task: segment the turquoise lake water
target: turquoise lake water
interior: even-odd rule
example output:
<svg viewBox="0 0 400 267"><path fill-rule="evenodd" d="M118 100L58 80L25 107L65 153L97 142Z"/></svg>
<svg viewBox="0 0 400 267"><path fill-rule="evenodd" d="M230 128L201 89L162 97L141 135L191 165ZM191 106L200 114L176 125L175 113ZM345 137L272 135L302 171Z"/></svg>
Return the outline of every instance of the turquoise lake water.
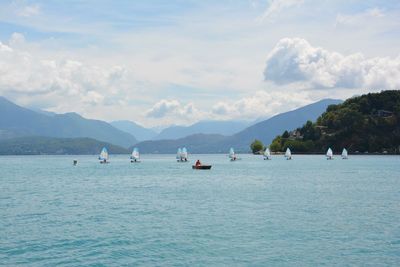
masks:
<svg viewBox="0 0 400 267"><path fill-rule="evenodd" d="M191 163L176 163L174 155L142 155L142 163L132 165L125 154L110 157L111 164L100 165L95 156L9 156L0 158L0 265L11 266L204 266L400 266L400 156L350 156L349 160L342 160L338 157L330 162L322 156L294 156L291 162L278 155L270 161L263 161L261 156L243 155L241 161L229 162L226 155L190 155L192 164L196 158L214 165L210 171L191 170ZM73 158L79 159L78 166L72 166Z"/></svg>

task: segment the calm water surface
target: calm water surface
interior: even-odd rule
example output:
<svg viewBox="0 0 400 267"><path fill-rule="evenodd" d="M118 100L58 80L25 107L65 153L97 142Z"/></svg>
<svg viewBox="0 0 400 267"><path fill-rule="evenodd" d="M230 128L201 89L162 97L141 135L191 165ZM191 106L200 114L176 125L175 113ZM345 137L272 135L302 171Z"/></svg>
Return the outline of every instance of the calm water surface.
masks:
<svg viewBox="0 0 400 267"><path fill-rule="evenodd" d="M295 156L291 162L278 155L270 161L264 161L260 156L243 155L241 161L229 162L225 155L191 155L192 162L197 158L214 165L211 171L196 171L191 169L190 163L176 163L173 155L143 155L141 164L130 164L127 155L112 156L110 164L100 165L94 156L14 156L0 157L0 265L9 266L129 266L136 265L155 266L350 266L400 266L400 156L351 156L349 160L326 161L323 156ZM71 166L74 158L79 160L78 166Z"/></svg>

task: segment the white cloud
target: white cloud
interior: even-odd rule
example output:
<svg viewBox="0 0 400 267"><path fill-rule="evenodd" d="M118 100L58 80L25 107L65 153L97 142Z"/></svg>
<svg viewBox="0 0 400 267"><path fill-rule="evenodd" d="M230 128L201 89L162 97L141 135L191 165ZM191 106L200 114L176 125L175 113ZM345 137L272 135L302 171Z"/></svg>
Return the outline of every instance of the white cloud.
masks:
<svg viewBox="0 0 400 267"><path fill-rule="evenodd" d="M15 7L17 16L25 17L29 17L39 15L41 12L40 6L37 4L27 5L23 2L25 1L14 1L14 3L13 3Z"/></svg>
<svg viewBox="0 0 400 267"><path fill-rule="evenodd" d="M0 43L0 94L10 96L24 95L39 96L46 98L54 96L48 100L54 99L52 108L56 110L63 106L69 105L70 111L73 107L73 103L79 103L89 105L102 104L105 95L112 95L113 93L123 89L122 82L126 74L126 70L120 66L103 67L92 65L65 57L53 58L42 56L36 53L32 53L19 47L24 48L23 44L26 40L22 34L13 33L8 45ZM57 103L56 98L61 98L68 99L71 101Z"/></svg>
<svg viewBox="0 0 400 267"><path fill-rule="evenodd" d="M10 47L6 45L1 42L0 43L0 52L6 53L9 52L7 53L12 53L13 51L14 50Z"/></svg>
<svg viewBox="0 0 400 267"><path fill-rule="evenodd" d="M312 47L306 40L298 38L287 38L280 40L268 56L264 72L265 80L269 80L281 85L299 82L315 88L323 87L328 88L360 88L383 89L396 89L400 88L400 56L394 58L384 57L379 57L367 59L361 53L353 54L346 56L336 52L332 52L319 47Z"/></svg>
<svg viewBox="0 0 400 267"><path fill-rule="evenodd" d="M287 111L312 102L307 93L291 92L293 91L283 92L275 92L257 91L254 95L245 97L236 101L223 101L216 103L213 107L209 116L213 117L215 119L242 119L253 120L254 118L265 117L269 117L284 111Z"/></svg>
<svg viewBox="0 0 400 267"><path fill-rule="evenodd" d="M173 100L163 99L158 102L150 109L146 112L147 117L159 119L160 118L168 118L173 120L175 119L178 121L187 121L189 122L198 119L203 113L198 110L192 103L183 104L177 100L171 99Z"/></svg>
<svg viewBox="0 0 400 267"><path fill-rule="evenodd" d="M383 10L379 8L371 8L359 13L349 15L347 14L338 14L336 17L336 26L340 24L347 25L354 25L363 23L369 20L374 19L381 18L385 16L385 14Z"/></svg>
<svg viewBox="0 0 400 267"><path fill-rule="evenodd" d="M179 112L181 109L181 105L179 101L175 100L162 100L158 102L147 112L147 116L157 118L161 118L166 116L170 114L171 113L181 113Z"/></svg>
<svg viewBox="0 0 400 267"><path fill-rule="evenodd" d="M14 32L11 36L9 43L10 46L15 47L19 47L25 44L26 40L24 35L20 33Z"/></svg>
<svg viewBox="0 0 400 267"><path fill-rule="evenodd" d="M261 21L268 19L275 16L283 10L290 7L297 6L303 4L304 0L271 0L269 4L267 9L265 10L263 14L258 20Z"/></svg>
<svg viewBox="0 0 400 267"><path fill-rule="evenodd" d="M276 114L296 108L313 102L307 93L301 92L267 92L261 90L235 101L220 101L212 105L210 109L205 108L199 109L192 103L185 104L175 99L163 99L153 105L153 107L146 112L147 118L163 119L166 124L191 124L197 121L206 119L219 120L247 120L251 121L257 118L263 118L272 116Z"/></svg>
<svg viewBox="0 0 400 267"><path fill-rule="evenodd" d="M39 16L18 16L16 12L33 3L32 1L16 0L17 5L13 6L5 2L0 4L0 20L10 25L16 25L27 35L14 34L9 42L5 41L0 46L0 79L1 83L0 93L22 105L28 104L58 112L75 111L89 117L108 120L129 119L150 126L191 121L192 124L197 118L250 119L287 110L297 104L301 105L305 100L294 103L292 98L298 97L293 92L311 92L303 89L313 87L334 87L346 83L349 88L353 84L364 84L367 79L353 81L352 74L337 74L319 61L321 69L312 70L309 62L298 70L299 78L285 78L276 73L269 79L277 84L264 81L263 71L267 53L271 51L278 40L286 36L300 36L346 56L350 51L362 51L367 59L376 56L391 56L394 62L398 51L399 12L391 5L379 4L382 9L367 12L371 23L359 30L350 23L348 10L366 10L372 3L347 1L339 4L334 1L299 1L249 0L251 7L242 2L195 4L176 9L168 5L167 13L148 16L125 4L119 6L107 1L94 6L81 3L70 5L52 2L41 2L38 8ZM147 116L146 112L161 98L178 100L181 108L191 101L203 116L183 116L179 112L156 118ZM329 96L343 98L345 94L360 94L361 90L333 90L313 90L307 101ZM381 76L377 70L368 81L387 82L389 75ZM279 23L257 23L253 18L263 13L265 20L272 21L279 19ZM256 91L264 89L270 94L274 91L282 93L282 97L274 94L272 99ZM334 29L333 23L340 12L345 15L337 20L344 22ZM365 57L357 55L348 59L356 65ZM275 66L278 72L291 73L283 66ZM269 99L266 106L252 96L256 95L261 99ZM101 15L112 6L115 12L106 16ZM13 53L6 61L5 50ZM357 72L355 67L347 67L348 71ZM10 26L5 32L11 32L15 27ZM287 59L278 59L283 64L287 63ZM340 66L340 70L345 73L345 66ZM274 103L275 99L281 101L280 105ZM152 8L153 4L146 5L146 9ZM355 77L364 77L356 73Z"/></svg>

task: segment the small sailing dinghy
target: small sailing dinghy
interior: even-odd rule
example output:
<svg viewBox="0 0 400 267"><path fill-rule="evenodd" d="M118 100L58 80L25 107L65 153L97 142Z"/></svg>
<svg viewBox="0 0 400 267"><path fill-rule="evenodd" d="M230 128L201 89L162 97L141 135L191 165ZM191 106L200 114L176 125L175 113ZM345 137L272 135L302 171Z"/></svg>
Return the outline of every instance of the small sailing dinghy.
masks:
<svg viewBox="0 0 400 267"><path fill-rule="evenodd" d="M269 148L266 148L265 152L264 150L264 160L271 160L271 154Z"/></svg>
<svg viewBox="0 0 400 267"><path fill-rule="evenodd" d="M109 160L109 155L107 150L106 147L103 147L99 156L99 160L101 164L104 164L109 163L108 158Z"/></svg>
<svg viewBox="0 0 400 267"><path fill-rule="evenodd" d="M187 162L188 160L188 153L186 147L184 147L183 149L182 147L181 160L182 161Z"/></svg>
<svg viewBox="0 0 400 267"><path fill-rule="evenodd" d="M285 153L285 156L287 160L291 160L292 159L291 152L291 151L288 147Z"/></svg>
<svg viewBox="0 0 400 267"><path fill-rule="evenodd" d="M229 155L230 161L236 161L238 159L235 153L233 148L230 148Z"/></svg>
<svg viewBox="0 0 400 267"><path fill-rule="evenodd" d="M188 160L188 153L186 148L185 147L183 148L178 148L177 154L176 156L177 162L187 162Z"/></svg>
<svg viewBox="0 0 400 267"><path fill-rule="evenodd" d="M348 152L344 147L341 155L342 159L348 159Z"/></svg>
<svg viewBox="0 0 400 267"><path fill-rule="evenodd" d="M180 148L178 148L176 156L177 161L179 162L181 158L182 149Z"/></svg>
<svg viewBox="0 0 400 267"><path fill-rule="evenodd" d="M135 147L133 150L133 151L130 158L131 159L131 163L141 162L140 161L140 154L138 148Z"/></svg>
<svg viewBox="0 0 400 267"><path fill-rule="evenodd" d="M331 148L328 148L326 155L327 159L328 160L332 160L333 158L333 152Z"/></svg>

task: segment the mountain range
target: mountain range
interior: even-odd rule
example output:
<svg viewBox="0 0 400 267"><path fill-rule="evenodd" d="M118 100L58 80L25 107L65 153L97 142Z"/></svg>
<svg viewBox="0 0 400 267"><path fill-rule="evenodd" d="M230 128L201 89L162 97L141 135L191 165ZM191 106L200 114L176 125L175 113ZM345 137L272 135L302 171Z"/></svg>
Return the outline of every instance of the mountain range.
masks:
<svg viewBox="0 0 400 267"><path fill-rule="evenodd" d="M137 142L136 138L130 134L117 129L104 121L87 119L83 118L78 113L55 114L49 113L50 114L36 112L26 108L21 107L11 102L4 97L0 97L0 139L6 139L25 136L41 136L63 138L74 138L87 137L125 147L129 147Z"/></svg>
<svg viewBox="0 0 400 267"><path fill-rule="evenodd" d="M230 147L234 147L238 152L248 152L250 143L255 139L259 139L266 145L270 144L273 138L287 129L292 129L300 126L307 120L313 121L326 110L329 105L341 103L341 100L325 99L289 112L282 113L265 120L249 126L249 122L233 121L201 121L189 126L173 126L163 130L158 135L155 131L143 127L131 121L116 121L109 123L98 120L86 119L76 113L55 114L55 113L31 110L17 105L0 96L0 140L9 139L10 143L24 140L17 138L38 136L52 138L64 138L63 142L72 142L71 138L90 138L126 148L136 146L140 148L142 153L175 153L178 146L186 146L191 153L217 153L226 152ZM91 149L86 151L91 154ZM148 141L137 142L146 139ZM54 143L60 145L59 141Z"/></svg>
<svg viewBox="0 0 400 267"><path fill-rule="evenodd" d="M324 99L319 101L302 107L297 109L279 114L268 119L255 124L249 127L227 139L227 143L241 151L249 151L249 144L256 139L261 140L265 145L269 145L276 136L288 129L293 129L302 126L307 120L314 121L326 110L329 105L338 104L342 103L342 100L332 99Z"/></svg>
<svg viewBox="0 0 400 267"><path fill-rule="evenodd" d="M241 131L231 136L227 136L212 134L196 134L175 140L158 140L141 142L135 145L144 153L175 153L177 148L184 146L192 153L223 153L228 151L230 147L234 147L237 152L250 152L249 144L255 139L261 140L265 145L269 145L275 137L287 129L291 129L302 126L306 120L315 121L318 116L324 112L329 105L342 103L342 100L330 99L325 99L289 112L282 113L248 127Z"/></svg>
<svg viewBox="0 0 400 267"><path fill-rule="evenodd" d="M99 153L103 147L107 147L110 154L127 154L131 152L126 149L106 142L102 142L91 138L60 138L37 136L32 137L22 137L4 140L0 140L0 155L42 155L40 154L49 155L67 155L90 154L94 155Z"/></svg>
<svg viewBox="0 0 400 267"><path fill-rule="evenodd" d="M146 128L134 122L126 120L121 120L119 121L114 121L110 122L111 125L120 130L130 134L134 136L139 141L151 140L152 139L158 135L154 130Z"/></svg>
<svg viewBox="0 0 400 267"><path fill-rule="evenodd" d="M153 140L178 139L188 136L196 134L216 134L229 136L234 134L246 128L251 123L243 121L201 121L196 123L189 126L172 126L167 128L163 130L156 136L152 138Z"/></svg>

